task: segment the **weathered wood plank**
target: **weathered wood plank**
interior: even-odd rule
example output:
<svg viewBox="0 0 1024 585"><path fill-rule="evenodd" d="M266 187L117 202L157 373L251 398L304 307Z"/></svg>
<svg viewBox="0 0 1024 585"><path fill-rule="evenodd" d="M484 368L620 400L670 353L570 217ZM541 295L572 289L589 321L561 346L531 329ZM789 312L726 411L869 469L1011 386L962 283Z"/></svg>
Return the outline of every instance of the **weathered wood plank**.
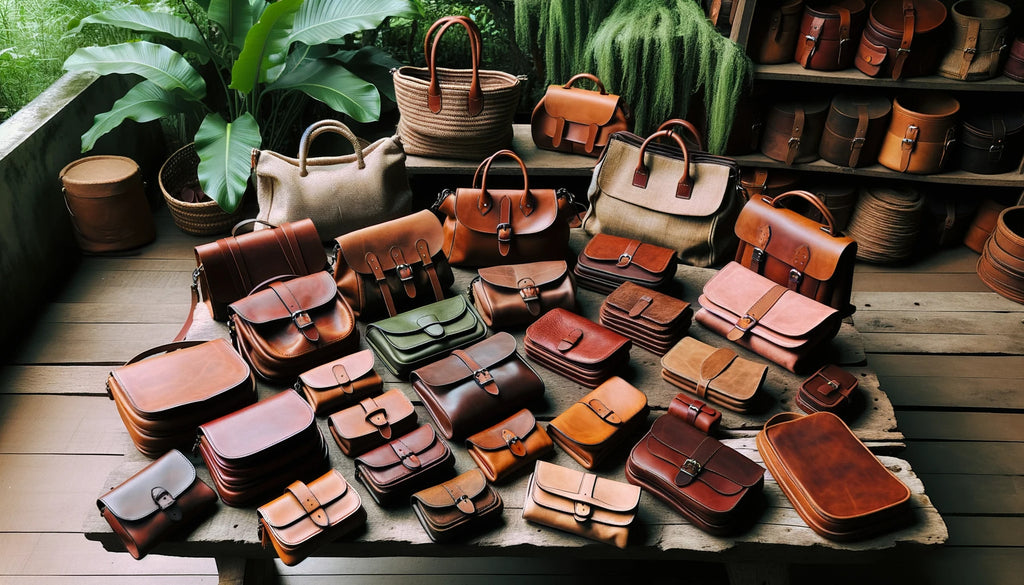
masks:
<svg viewBox="0 0 1024 585"><path fill-rule="evenodd" d="M920 478L927 487L929 497L939 511L945 515L953 514L964 515L1024 515L1024 477L1007 475L979 475L936 473L921 473Z"/></svg>
<svg viewBox="0 0 1024 585"><path fill-rule="evenodd" d="M908 411L901 411L896 414L900 430L908 437L913 437L914 441L931 439L969 441L997 441L1024 442L1024 414L1017 413L966 412Z"/></svg>
<svg viewBox="0 0 1024 585"><path fill-rule="evenodd" d="M855 273L853 287L859 291L918 292L922 291L933 292L973 292L978 293L987 292L997 297L978 277L976 273L916 273L908 275L895 275L887 273Z"/></svg>
<svg viewBox="0 0 1024 585"><path fill-rule="evenodd" d="M871 358L872 367L881 379L891 376L912 377L947 377L996 378L1009 380L1019 380L1024 370L1024 355L1004 356L972 356L873 354Z"/></svg>
<svg viewBox="0 0 1024 585"><path fill-rule="evenodd" d="M1024 547L1024 517L1016 516L962 516L950 515L944 518L949 530L949 539L946 546L973 547L989 546L1012 547Z"/></svg>
<svg viewBox="0 0 1024 585"><path fill-rule="evenodd" d="M213 559L187 559L150 555L140 560L135 560L127 554L119 554L106 551L97 543L86 540L78 533L0 532L0 550L5 551L0 557L0 583L69 583L72 576L75 583L129 583L118 579L123 576L131 576L138 580L130 582L142 585L149 582L156 584L182 583L185 578L190 582L208 583L208 578L217 576ZM106 582L100 579L115 579Z"/></svg>
<svg viewBox="0 0 1024 585"><path fill-rule="evenodd" d="M0 369L0 394L54 394L77 395L105 395L105 382L111 370L111 366L66 366L31 365L27 366L10 366Z"/></svg>
<svg viewBox="0 0 1024 585"><path fill-rule="evenodd" d="M92 303L80 302L51 304L40 317L39 322L70 323L175 323L180 325L186 317L188 308L187 298L185 303L138 303L127 305L120 303Z"/></svg>
<svg viewBox="0 0 1024 585"><path fill-rule="evenodd" d="M181 327L176 323L150 324L126 323L40 323L31 339L11 361L15 364L122 364L134 356L154 346L170 342Z"/></svg>
<svg viewBox="0 0 1024 585"><path fill-rule="evenodd" d="M965 246L957 245L940 251L936 253L915 258L912 264L897 266L859 262L855 265L855 274L880 273L886 274L896 278L908 278L921 273L975 273L979 255Z"/></svg>
<svg viewBox="0 0 1024 585"><path fill-rule="evenodd" d="M188 303L190 298L191 270L175 271L87 271L76 276L58 296L56 302L120 303L127 305L142 303L149 304L169 303L173 304Z"/></svg>
<svg viewBox="0 0 1024 585"><path fill-rule="evenodd" d="M1017 475L1024 476L1024 443L1014 442L995 442L973 441L968 442L950 441L915 441L907 441L907 447L903 455L911 462L919 473L937 474L1008 475Z"/></svg>
<svg viewBox="0 0 1024 585"><path fill-rule="evenodd" d="M1024 306L991 292L894 292L856 291L851 294L851 301L857 308L854 318L877 311L905 311L958 312L969 313L998 312L1019 313L1024 312Z"/></svg>
<svg viewBox="0 0 1024 585"><path fill-rule="evenodd" d="M902 334L959 334L969 339L975 337L982 331L985 335L1024 339L1024 324L1021 320L1024 316L1024 309L1019 313L975 312L951 312L900 310L884 311L880 310L854 314L853 318L856 329L863 335L875 333Z"/></svg>
<svg viewBox="0 0 1024 585"><path fill-rule="evenodd" d="M115 405L105 397L66 396L56 395L0 395L0 454L89 454L122 455L127 433L116 411Z"/></svg>
<svg viewBox="0 0 1024 585"><path fill-rule="evenodd" d="M954 408L969 408L995 410L1024 409L1024 392L1019 379L979 377L919 376L885 376L882 382L883 388L895 407Z"/></svg>
<svg viewBox="0 0 1024 585"><path fill-rule="evenodd" d="M893 333L862 333L861 337L866 351L870 353L905 353L1009 355L1018 356L1024 353L1024 337L1012 335L964 334Z"/></svg>
<svg viewBox="0 0 1024 585"><path fill-rule="evenodd" d="M78 455L0 454L0 532L79 532L80 519L88 516L100 518L95 506L95 499L104 492L102 485L105 479L122 460L122 456Z"/></svg>

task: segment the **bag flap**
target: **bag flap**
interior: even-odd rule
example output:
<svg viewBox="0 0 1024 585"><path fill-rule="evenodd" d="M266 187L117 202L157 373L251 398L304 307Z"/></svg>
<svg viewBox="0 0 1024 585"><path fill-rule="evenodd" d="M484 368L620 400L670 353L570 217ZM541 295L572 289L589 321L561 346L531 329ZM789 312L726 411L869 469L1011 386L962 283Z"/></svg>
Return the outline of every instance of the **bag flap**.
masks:
<svg viewBox="0 0 1024 585"><path fill-rule="evenodd" d="M857 378L851 373L834 364L829 364L820 369L801 384L800 389L818 399L827 401L839 399L839 395L846 396L859 384Z"/></svg>
<svg viewBox="0 0 1024 585"><path fill-rule="evenodd" d="M515 438L522 442L537 429L537 423L533 414L527 408L522 410L505 420L493 426L467 438L467 445L487 451L492 451L509 449L509 442Z"/></svg>
<svg viewBox="0 0 1024 585"><path fill-rule="evenodd" d="M521 281L525 279L531 280L534 286L541 287L560 281L565 277L568 271L567 263L562 260L556 260L510 265L505 265L481 268L477 271L481 280L494 287L518 290L522 287Z"/></svg>
<svg viewBox="0 0 1024 585"><path fill-rule="evenodd" d="M612 376L551 421L550 426L555 428L565 437L582 446L595 446L603 444L623 427L647 411L647 398L644 393L618 376Z"/></svg>
<svg viewBox="0 0 1024 585"><path fill-rule="evenodd" d="M288 490L281 496L258 508L258 515L270 526L277 529L285 528L314 514L323 514L319 520L333 526L356 510L361 505L359 497L350 498L350 502L341 509L331 509L351 492L350 486L338 470L333 469L306 485L316 500L309 512L294 494Z"/></svg>
<svg viewBox="0 0 1024 585"><path fill-rule="evenodd" d="M652 274L663 274L675 261L675 252L670 249L646 243L641 243L628 259L623 257L630 245L637 241L631 239L598 232L587 244L581 254L581 260L585 259L596 263L626 266L634 266Z"/></svg>
<svg viewBox="0 0 1024 585"><path fill-rule="evenodd" d="M625 526L631 524L633 514L638 508L641 491L640 487L542 461L538 461L535 468L532 484L534 488L529 495L537 504L567 514L576 516L583 521L590 520L606 524Z"/></svg>
<svg viewBox="0 0 1024 585"><path fill-rule="evenodd" d="M887 56L887 51L886 47L872 43L862 36L855 57L858 62L858 66L861 70L870 75L877 75L885 61ZM868 71L864 71L865 67Z"/></svg>
<svg viewBox="0 0 1024 585"><path fill-rule="evenodd" d="M696 386L702 379L702 367L715 352L730 352L733 357L724 371L716 375L707 386L709 390L742 402L752 400L763 383L767 375L767 366L738 356L729 348L716 348L691 337L685 337L662 357L661 364L663 368L676 377L690 381ZM711 367L711 373L717 373L719 367Z"/></svg>
<svg viewBox="0 0 1024 585"><path fill-rule="evenodd" d="M631 282L625 282L616 288L605 300L606 304L626 314L633 319L652 322L662 327L668 326L687 312L692 313L689 303Z"/></svg>
<svg viewBox="0 0 1024 585"><path fill-rule="evenodd" d="M565 88L559 85L550 85L542 99L545 112L551 117L564 119L568 121L585 125L593 125L602 126L608 124L614 116L620 101L620 97L612 94L603 94L599 92L575 87Z"/></svg>
<svg viewBox="0 0 1024 585"><path fill-rule="evenodd" d="M366 349L338 359L307 371L299 376L301 383L307 387L319 391L328 390L348 385L373 371L374 357L372 350Z"/></svg>
<svg viewBox="0 0 1024 585"><path fill-rule="evenodd" d="M419 427L415 430L370 451L357 458L356 462L374 469L388 468L403 464L404 460L416 460L411 465L418 467L428 465L434 461L424 461L419 458L438 443L438 439L431 425L427 424Z"/></svg>
<svg viewBox="0 0 1024 585"><path fill-rule="evenodd" d="M298 393L291 389L286 390L235 412L201 425L198 430L206 439L210 447L221 457L228 460L243 458L283 442L315 425L314 410Z"/></svg>
<svg viewBox="0 0 1024 585"><path fill-rule="evenodd" d="M733 449L682 420L673 416L663 415L656 420L644 442L649 453L653 456L672 465L674 476L669 478L678 487L685 487L697 480L722 495L731 496L755 485L762 480L765 470L754 462Z"/></svg>
<svg viewBox="0 0 1024 585"><path fill-rule="evenodd" d="M470 511L464 510L465 503L460 503L462 494L471 499L476 498L488 488L487 481L479 469L473 469L443 483L420 491L412 496L424 506L430 508L448 508L456 506L465 513L470 514L474 512L472 502L468 504Z"/></svg>
<svg viewBox="0 0 1024 585"><path fill-rule="evenodd" d="M319 308L335 301L339 294L334 280L328 272L322 271L313 274L279 282L283 287L289 291L303 311ZM241 318L250 323L259 324L292 318L292 312L281 298L278 293L270 288L266 288L228 305L230 309Z"/></svg>
<svg viewBox="0 0 1024 585"><path fill-rule="evenodd" d="M437 388L459 383L472 377L474 373L462 360L453 355L449 355L444 358L419 368L414 373L414 377L423 381L428 387ZM506 332L497 332L492 336L463 349L467 354L483 368L490 368L516 354L516 340L512 335Z"/></svg>
<svg viewBox="0 0 1024 585"><path fill-rule="evenodd" d="M442 338L459 334L473 329L477 326L478 318L470 308L463 296L459 295L451 298L429 304L371 324L366 328L379 330L391 345L400 351L408 351L417 347L433 343Z"/></svg>
<svg viewBox="0 0 1024 585"><path fill-rule="evenodd" d="M386 272L396 269L396 264L391 252L394 247L401 250L406 262L410 264L420 264L420 256L416 248L418 240L424 241L431 256L441 252L444 240L443 227L435 215L427 209L403 217L354 231L335 239L335 248L336 262L344 263L335 266L336 273L342 265L346 265L359 274L371 275L372 271L366 261L366 253L374 253L380 262L382 270Z"/></svg>
<svg viewBox="0 0 1024 585"><path fill-rule="evenodd" d="M488 189L493 203L483 214L478 206L481 189L460 188L453 194L455 215L457 222L474 232L497 235L499 224L503 222L501 210L504 205L508 205L509 213L508 221L511 225L513 236L540 233L550 228L559 218L559 201L554 189L530 189L536 205L528 216L520 209L523 193L521 189ZM503 203L503 199L507 199L509 203Z"/></svg>
<svg viewBox="0 0 1024 585"><path fill-rule="evenodd" d="M563 355L577 363L588 364L596 364L609 359L629 343L629 339L613 331L590 320L562 308L554 308L543 315L526 329L526 335L533 342L555 355Z"/></svg>
<svg viewBox="0 0 1024 585"><path fill-rule="evenodd" d="M97 503L111 511L115 516L123 521L135 521L140 520L158 511L161 507L156 501L165 491L172 499L177 499L197 480L196 471L191 462L178 450L173 449L154 461L99 499Z"/></svg>
<svg viewBox="0 0 1024 585"><path fill-rule="evenodd" d="M343 438L350 439L372 435L379 432L380 428L389 425L393 425L402 420L414 415L414 406L400 389L394 388L378 396L364 399L357 404L330 415L330 423L336 433Z"/></svg>

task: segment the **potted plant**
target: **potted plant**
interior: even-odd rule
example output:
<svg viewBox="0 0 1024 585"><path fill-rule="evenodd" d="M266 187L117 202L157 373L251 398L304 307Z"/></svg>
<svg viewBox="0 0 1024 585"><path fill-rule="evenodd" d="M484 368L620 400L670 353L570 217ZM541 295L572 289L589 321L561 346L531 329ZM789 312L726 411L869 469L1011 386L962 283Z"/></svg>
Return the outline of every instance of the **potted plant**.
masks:
<svg viewBox="0 0 1024 585"><path fill-rule="evenodd" d="M64 62L64 69L101 74L134 74L143 78L108 110L96 116L92 127L82 137L82 152L90 150L97 139L129 118L138 122L177 117L194 130L193 142L171 156L160 172L161 188L179 227L191 233L206 234L221 232L233 224L248 182L252 149L280 145L282 131L288 130L311 98L361 123L378 120L382 101L377 86L356 74L353 69L391 66L385 55L366 55L366 51L340 51L338 46L347 35L378 27L388 16L417 17L416 0L179 0L184 16L148 11L130 5L85 17L78 26L89 24L109 25L144 34L158 42L142 41L79 49Z"/></svg>

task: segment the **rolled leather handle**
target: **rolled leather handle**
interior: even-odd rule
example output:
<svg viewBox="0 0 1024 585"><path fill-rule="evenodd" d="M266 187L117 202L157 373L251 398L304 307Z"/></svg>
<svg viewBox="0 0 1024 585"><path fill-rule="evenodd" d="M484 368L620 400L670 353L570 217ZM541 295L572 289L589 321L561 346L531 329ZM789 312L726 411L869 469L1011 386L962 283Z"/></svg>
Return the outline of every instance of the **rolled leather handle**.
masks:
<svg viewBox="0 0 1024 585"><path fill-rule="evenodd" d="M576 81L583 79L589 80L596 85L600 94L605 95L608 93L605 87L598 77L589 73L579 73L570 78L563 86L564 89L568 89L573 86Z"/></svg>
<svg viewBox="0 0 1024 585"><path fill-rule="evenodd" d="M701 136L693 124L686 120L676 118L675 118L664 121L657 129L657 131L667 130L672 131L675 126L682 126L693 138L698 150L704 150Z"/></svg>
<svg viewBox="0 0 1024 585"><path fill-rule="evenodd" d="M327 119L317 122L309 126L304 132L300 140L299 151L299 173L300 177L308 176L307 164L308 152L310 145L314 139L324 133L335 133L344 136L353 146L359 170L365 168L362 143L348 127L339 121Z"/></svg>
<svg viewBox="0 0 1024 585"><path fill-rule="evenodd" d="M442 94L436 70L436 54L440 39L447 30L457 24L465 28L469 37L472 66L472 76L467 103L467 111L470 116L477 116L483 109L483 96L479 80L479 70L481 58L481 50L482 38L479 30L471 19L463 16L450 16L438 20L431 26L425 38L425 46L432 33L436 30L430 50L428 60L428 67L430 74L430 84L428 90L428 108L435 114L442 110Z"/></svg>
<svg viewBox="0 0 1024 585"><path fill-rule="evenodd" d="M783 193L771 199L762 196L763 201L776 208L780 207L780 201L790 198L796 198L803 199L813 205L821 215L824 220L823 230L834 236L839 236L835 221L830 211L820 199L808 191L802 190L792 190Z"/></svg>
<svg viewBox="0 0 1024 585"><path fill-rule="evenodd" d="M481 174L481 179L480 188L481 192L478 202L478 208L482 214L486 214L490 209L493 204L492 200L486 189L486 183L490 167L493 162L499 158L504 157L511 158L517 162L521 170L524 182L523 189L523 196L520 202L520 209L528 214L535 206L535 203L529 189L529 180L526 167L522 159L511 150L506 149L496 152L483 162L483 170Z"/></svg>

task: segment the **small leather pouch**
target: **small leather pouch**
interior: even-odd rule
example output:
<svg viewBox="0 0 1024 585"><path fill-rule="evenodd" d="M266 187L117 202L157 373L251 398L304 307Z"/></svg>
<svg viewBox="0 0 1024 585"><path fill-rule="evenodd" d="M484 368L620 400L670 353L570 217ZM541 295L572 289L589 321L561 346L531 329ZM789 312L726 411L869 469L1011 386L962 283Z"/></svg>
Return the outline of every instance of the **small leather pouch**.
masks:
<svg viewBox="0 0 1024 585"><path fill-rule="evenodd" d="M478 269L478 277L470 284L470 296L483 321L490 327L499 328L513 327L529 324L552 308L561 307L571 311L576 310L575 288L564 260L555 260L513 265L504 265Z"/></svg>
<svg viewBox="0 0 1024 585"><path fill-rule="evenodd" d="M818 150L829 107L828 102L823 100L801 102L787 102L777 103L767 112L764 132L762 136L760 151L767 157L777 161L783 162L787 165L810 162L819 159Z"/></svg>
<svg viewBox="0 0 1024 585"><path fill-rule="evenodd" d="M608 93L599 79L590 73L580 73L572 77L563 86L550 85L534 109L531 118L531 132L534 143L541 149L598 157L606 144L610 135L618 131L629 131L633 115L620 96ZM572 85L583 78L596 84L597 91L586 90Z"/></svg>
<svg viewBox="0 0 1024 585"><path fill-rule="evenodd" d="M448 481L415 493L411 498L411 504L415 515L433 542L446 542L495 523L501 516L503 509L503 502L498 492L488 484L478 468L465 472Z"/></svg>
<svg viewBox="0 0 1024 585"><path fill-rule="evenodd" d="M713 434L717 429L721 419L722 413L699 400L691 398L685 394L679 393L671 401L668 408L668 414L676 417L706 433Z"/></svg>
<svg viewBox="0 0 1024 585"><path fill-rule="evenodd" d="M995 229L1000 213L1008 206L986 198L980 205L964 237L964 245L977 253L981 254L985 244Z"/></svg>
<svg viewBox="0 0 1024 585"><path fill-rule="evenodd" d="M362 455L355 460L355 475L377 503L383 506L390 505L417 490L451 476L454 470L455 459L447 444L437 436L430 425L422 425L416 429Z"/></svg>
<svg viewBox="0 0 1024 585"><path fill-rule="evenodd" d="M97 505L101 514L124 544L133 558L140 559L166 538L185 533L215 511L217 494L197 476L194 466L180 451L172 449L98 499Z"/></svg>
<svg viewBox="0 0 1024 585"><path fill-rule="evenodd" d="M628 438L631 432L645 423L649 409L646 395L641 391L618 376L613 376L575 403L549 423L548 431L554 441L569 455L587 469L594 469L615 448Z"/></svg>
<svg viewBox="0 0 1024 585"><path fill-rule="evenodd" d="M544 383L534 370L521 359L516 351L516 339L508 332L500 332L466 348L453 350L450 355L414 371L411 376L412 386L445 438L462 438L501 419L539 399L544 393Z"/></svg>
<svg viewBox="0 0 1024 585"><path fill-rule="evenodd" d="M542 461L538 461L529 482L523 506L523 520L556 529L625 549L638 510L641 494L640 488L629 484L597 476L592 474Z"/></svg>
<svg viewBox="0 0 1024 585"><path fill-rule="evenodd" d="M873 77L889 77L893 80L928 75L934 73L944 53L943 44L947 42L945 24L948 14L945 4L937 0L877 0L871 4L867 23L861 36L854 62L855 67L866 75Z"/></svg>
<svg viewBox="0 0 1024 585"><path fill-rule="evenodd" d="M661 359L662 377L669 382L701 398L738 412L748 412L757 409L760 392L768 371L767 366L740 357L730 348L716 348L686 336Z"/></svg>
<svg viewBox="0 0 1024 585"><path fill-rule="evenodd" d="M853 398L853 393L858 385L857 377L837 366L831 364L822 367L800 385L796 398L796 405L807 414L822 411L831 412L841 417L849 411Z"/></svg>
<svg viewBox="0 0 1024 585"><path fill-rule="evenodd" d="M691 324L693 311L689 303L676 298L632 283L627 281L614 290L602 303L599 314L599 323L604 326L631 339L635 344L656 354L663 355L687 332Z"/></svg>
<svg viewBox="0 0 1024 585"><path fill-rule="evenodd" d="M367 397L355 405L333 414L328 419L328 426L333 436L343 453L350 457L354 457L415 429L417 425L417 416L412 403L405 396L401 390L394 388L377 397Z"/></svg>
<svg viewBox="0 0 1024 585"><path fill-rule="evenodd" d="M317 415L330 413L350 405L366 397L381 394L383 382L379 375L373 370L374 358L372 350L366 349L316 367L299 375L294 389L303 394L313 407Z"/></svg>
<svg viewBox="0 0 1024 585"><path fill-rule="evenodd" d="M670 284L676 273L677 259L673 250L632 239L597 232L591 239L580 254L574 270L577 285L586 288L607 294L611 292L623 282L632 282L654 289L664 289Z"/></svg>
<svg viewBox="0 0 1024 585"><path fill-rule="evenodd" d="M501 482L517 471L549 453L553 450L553 443L547 432L539 425L531 412L527 409L522 409L517 413L491 427L481 431L467 438L466 447L468 452L489 482L496 483Z"/></svg>
<svg viewBox="0 0 1024 585"><path fill-rule="evenodd" d="M524 340L525 351L529 357L547 368L584 386L594 388L627 363L632 342L627 338L583 317L560 308L556 308L548 312L527 328Z"/></svg>
<svg viewBox="0 0 1024 585"><path fill-rule="evenodd" d="M289 566L296 565L322 546L365 525L366 521L366 512L357 493L337 470L332 469L309 484L299 481L289 484L283 495L257 508L258 532L263 548L273 548L283 563Z"/></svg>

